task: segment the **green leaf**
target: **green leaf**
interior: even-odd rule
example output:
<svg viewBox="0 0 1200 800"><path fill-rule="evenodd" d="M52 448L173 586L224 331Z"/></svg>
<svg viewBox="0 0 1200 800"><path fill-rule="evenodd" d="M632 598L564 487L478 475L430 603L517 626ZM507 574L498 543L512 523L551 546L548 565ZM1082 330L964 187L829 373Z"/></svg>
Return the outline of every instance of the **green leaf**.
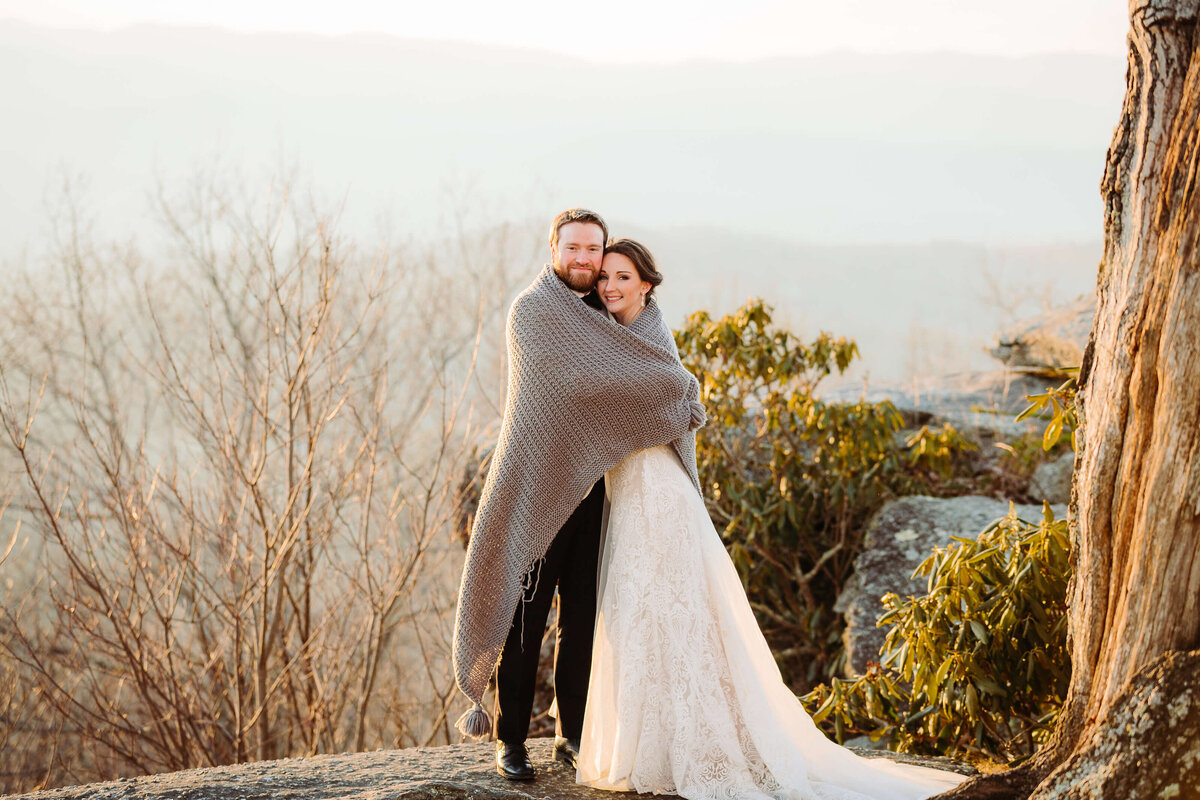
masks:
<svg viewBox="0 0 1200 800"><path fill-rule="evenodd" d="M929 705L905 719L902 724L906 727L911 727L927 717L938 709L936 705Z"/></svg>
<svg viewBox="0 0 1200 800"><path fill-rule="evenodd" d="M943 686L947 676L955 661L954 657L952 656L945 659L939 668L934 679L934 683L939 686Z"/></svg>
<svg viewBox="0 0 1200 800"><path fill-rule="evenodd" d="M978 715L979 711L979 704L978 695L974 685L969 683L966 689L966 702L968 713L971 719L975 719Z"/></svg>
<svg viewBox="0 0 1200 800"><path fill-rule="evenodd" d="M1063 415L1057 414L1046 427L1043 438L1043 448L1048 451L1053 448L1061 436L1063 423Z"/></svg>
<svg viewBox="0 0 1200 800"><path fill-rule="evenodd" d="M1032 401L1031 405L1025 409L1016 416L1014 421L1022 421L1043 408L1046 402L1046 395L1027 395L1026 399Z"/></svg>
<svg viewBox="0 0 1200 800"><path fill-rule="evenodd" d="M814 723L819 724L825 720L833 709L834 703L834 695L830 693L816 711L812 714L812 719Z"/></svg>

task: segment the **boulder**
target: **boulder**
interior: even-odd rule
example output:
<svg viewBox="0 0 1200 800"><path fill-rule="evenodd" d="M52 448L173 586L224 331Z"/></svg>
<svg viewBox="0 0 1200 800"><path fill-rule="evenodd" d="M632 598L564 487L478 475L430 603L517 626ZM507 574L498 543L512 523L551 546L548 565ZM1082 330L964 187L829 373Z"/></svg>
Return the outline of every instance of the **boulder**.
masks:
<svg viewBox="0 0 1200 800"><path fill-rule="evenodd" d="M183 771L11 796L5 800L242 800L253 797L265 800L401 800L467 800L572 800L613 800L615 793L578 786L574 781L574 772L552 759L552 738L529 740L531 758L539 775L530 783L511 783L496 774L491 742L403 750L319 756ZM973 775L974 768L948 759L856 750L860 755L885 758Z"/></svg>
<svg viewBox="0 0 1200 800"><path fill-rule="evenodd" d="M1152 798L1156 800L1197 800L1200 796L1200 686L1195 677L1200 674L1200 651L1166 653L1135 676L1088 741L1038 787L1029 800L1106 800L1110 798Z"/></svg>
<svg viewBox="0 0 1200 800"><path fill-rule="evenodd" d="M877 662L887 629L876 627L877 620L884 613L881 597L890 592L903 596L925 594L926 580L911 580L912 572L937 548L950 544L953 536L974 538L992 523L1009 512L1009 503L988 497L965 496L946 499L914 495L889 502L869 522L863 551L856 560L854 576L834 608L846 615L847 625L844 639L847 652L847 670L851 674L864 674L869 662ZM1018 505L1017 512L1022 519L1036 521L1042 518L1041 505ZM1055 517L1066 515L1066 507L1055 507Z"/></svg>
<svg viewBox="0 0 1200 800"><path fill-rule="evenodd" d="M1070 304L1053 309L1041 315L1020 322L999 335L996 344L989 352L1008 367L1043 372L1050 372L1080 365L1094 319L1096 299L1095 293L1082 297Z"/></svg>
<svg viewBox="0 0 1200 800"><path fill-rule="evenodd" d="M1075 456L1075 452L1067 452L1055 460L1039 465L1035 470L1030 482L1028 493L1032 499L1041 500L1054 504L1067 504L1070 500L1071 484L1073 475Z"/></svg>

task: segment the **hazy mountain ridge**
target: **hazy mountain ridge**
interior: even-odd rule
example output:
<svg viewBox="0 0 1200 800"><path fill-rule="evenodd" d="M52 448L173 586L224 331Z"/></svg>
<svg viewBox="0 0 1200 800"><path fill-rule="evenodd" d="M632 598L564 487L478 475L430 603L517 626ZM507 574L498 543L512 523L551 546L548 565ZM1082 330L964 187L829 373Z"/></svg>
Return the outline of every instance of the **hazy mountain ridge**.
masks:
<svg viewBox="0 0 1200 800"><path fill-rule="evenodd" d="M418 226L437 224L430 199L456 183L489 200L533 196L547 208L583 203L651 225L712 225L793 240L911 242L940 238L1009 242L1089 239L1097 235L1101 208L1096 187L1122 88L1120 59L1078 55L1001 58L950 54L869 56L848 53L744 63L691 62L669 65L602 65L533 51L362 35L241 34L223 30L138 26L109 33L45 29L0 22L0 100L18 122L5 131L0 170L9 177L0 193L0 211L19 233L37 226L40 209L30 207L58 165L92 174L96 190L120 209L139 203L155 164L167 174L221 151L233 160L256 165L285 155L304 165L334 194L350 191L352 214L373 218L382 207ZM11 232L0 244L11 251Z"/></svg>

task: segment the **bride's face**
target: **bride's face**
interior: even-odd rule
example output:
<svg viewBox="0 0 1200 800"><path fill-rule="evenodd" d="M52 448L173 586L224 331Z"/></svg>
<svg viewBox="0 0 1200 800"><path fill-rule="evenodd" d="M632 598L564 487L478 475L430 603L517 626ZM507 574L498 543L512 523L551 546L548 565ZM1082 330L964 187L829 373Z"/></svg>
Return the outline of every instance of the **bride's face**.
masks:
<svg viewBox="0 0 1200 800"><path fill-rule="evenodd" d="M597 290L608 311L622 323L626 324L643 308L645 294L650 290L651 284L641 279L632 261L627 257L618 253L609 253L604 256L597 284Z"/></svg>

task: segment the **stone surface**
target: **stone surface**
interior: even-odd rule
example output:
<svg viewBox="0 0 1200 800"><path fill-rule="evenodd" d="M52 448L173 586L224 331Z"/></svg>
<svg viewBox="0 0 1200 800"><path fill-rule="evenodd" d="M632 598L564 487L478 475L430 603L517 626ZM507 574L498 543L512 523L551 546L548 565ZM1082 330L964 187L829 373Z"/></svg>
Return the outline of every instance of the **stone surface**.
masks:
<svg viewBox="0 0 1200 800"><path fill-rule="evenodd" d="M1088 742L1041 784L1029 800L1106 800L1120 798L1155 800L1197 800L1200 796L1200 681L1200 650L1165 654L1136 675Z"/></svg>
<svg viewBox="0 0 1200 800"><path fill-rule="evenodd" d="M997 370L925 378L902 384L875 384L866 388L850 384L822 386L819 396L826 401L851 402L863 399L873 402L890 400L904 416L906 427L935 426L948 422L981 445L985 453L995 440L1014 438L1026 433L1040 433L1045 424L1043 420L1029 419L1017 422L1013 419L1029 405L1025 395L1044 392L1054 381L1009 370Z"/></svg>
<svg viewBox="0 0 1200 800"><path fill-rule="evenodd" d="M989 352L1008 367L1045 371L1079 366L1094 320L1096 298L1094 292L1069 304L1021 322L997 336L997 343Z"/></svg>
<svg viewBox="0 0 1200 800"><path fill-rule="evenodd" d="M951 543L951 536L974 538L994 521L1008 513L1009 503L988 497L966 496L946 499L914 495L889 502L869 522L864 549L857 559L855 575L834 609L846 614L847 669L852 675L865 673L868 662L877 662L887 629L876 627L876 622L883 612L881 597L891 591L902 596L925 594L926 580L913 581L909 576L934 549ZM1038 521L1042 516L1041 505L1017 505L1017 513L1023 520ZM1065 507L1054 507L1056 517L1066 515Z"/></svg>
<svg viewBox="0 0 1200 800"><path fill-rule="evenodd" d="M7 800L218 800L399 800L467 799L472 800L532 800L553 799L613 800L615 793L576 786L573 772L552 759L552 739L529 740L531 759L539 774L533 782L510 783L495 772L491 742L442 747L321 756L193 770L9 796ZM856 750L861 756L880 757L973 775L975 769L953 760Z"/></svg>
<svg viewBox="0 0 1200 800"><path fill-rule="evenodd" d="M1073 451L1065 453L1055 460L1039 465L1034 471L1028 492L1031 498L1048 502L1052 504L1065 504L1069 502L1074 465L1075 454Z"/></svg>

